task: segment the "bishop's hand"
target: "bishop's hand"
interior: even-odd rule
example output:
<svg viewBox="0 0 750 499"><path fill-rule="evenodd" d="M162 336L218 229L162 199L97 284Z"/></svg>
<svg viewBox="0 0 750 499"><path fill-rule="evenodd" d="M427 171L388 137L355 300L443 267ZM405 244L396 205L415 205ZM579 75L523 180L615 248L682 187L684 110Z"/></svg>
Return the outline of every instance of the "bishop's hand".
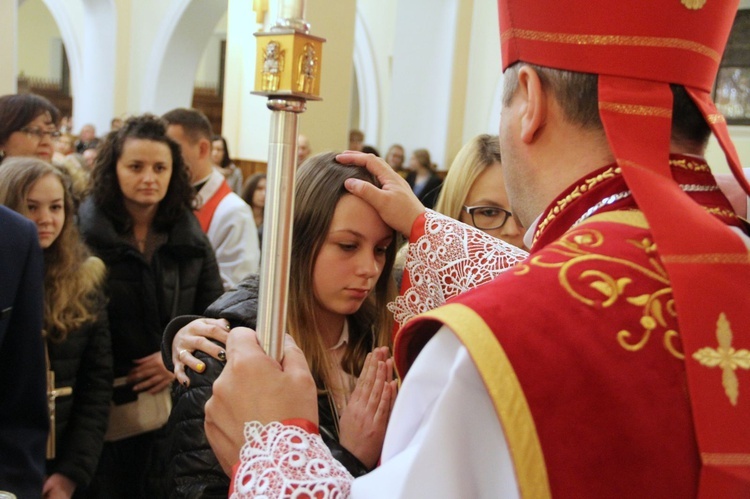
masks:
<svg viewBox="0 0 750 499"><path fill-rule="evenodd" d="M244 422L257 421L264 425L274 421L282 422L291 419L305 419L317 425L318 418L316 386L303 353L287 335L284 350L284 357L281 363L266 355L261 347L253 330L241 327L233 329L228 338L226 352L227 364L213 386L213 395L205 405L205 429L208 440L224 471L229 475L232 467L239 459L239 453L244 441Z"/></svg>
<svg viewBox="0 0 750 499"><path fill-rule="evenodd" d="M347 179L344 184L348 191L371 205L378 213L385 223L408 238L414 223L419 216L425 212L425 208L413 192L408 183L383 160L371 154L365 154L357 152L346 152L336 156L336 160L341 163L366 167L368 171L374 175L382 187L378 188L371 184L357 179Z"/></svg>

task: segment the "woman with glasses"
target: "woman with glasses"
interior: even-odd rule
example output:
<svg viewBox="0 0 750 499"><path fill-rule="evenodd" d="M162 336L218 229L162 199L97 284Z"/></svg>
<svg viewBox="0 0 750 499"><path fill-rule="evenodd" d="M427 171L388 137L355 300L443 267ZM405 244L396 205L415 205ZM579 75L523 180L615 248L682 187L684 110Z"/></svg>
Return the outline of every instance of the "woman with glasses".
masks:
<svg viewBox="0 0 750 499"><path fill-rule="evenodd" d="M7 157L36 157L50 163L53 153L53 142L60 134L57 128L60 117L59 110L45 98L34 94L13 94L0 97L0 162Z"/></svg>
<svg viewBox="0 0 750 499"><path fill-rule="evenodd" d="M520 248L524 248L523 238L524 229L511 212L507 194L505 190L501 166L500 148L497 136L484 134L475 137L462 147L453 162L444 181L442 190L435 206L435 210L450 217L471 225L491 235Z"/></svg>
<svg viewBox="0 0 750 499"><path fill-rule="evenodd" d="M499 142L497 136L483 134L473 138L461 148L448 171L434 209L438 213L473 226L492 236L520 249L526 249L523 242L524 229L511 212L502 174ZM404 244L398 253L394 267L394 276L403 294L410 287L409 281L402 285L408 250L415 245ZM403 324L411 315L412 310L396 316L398 322ZM454 227L446 232L454 235L462 231ZM465 288L459 286L455 286L454 295ZM521 251L517 256L522 260L525 252ZM411 259L428 258L426 254ZM433 303L444 303L444 297Z"/></svg>

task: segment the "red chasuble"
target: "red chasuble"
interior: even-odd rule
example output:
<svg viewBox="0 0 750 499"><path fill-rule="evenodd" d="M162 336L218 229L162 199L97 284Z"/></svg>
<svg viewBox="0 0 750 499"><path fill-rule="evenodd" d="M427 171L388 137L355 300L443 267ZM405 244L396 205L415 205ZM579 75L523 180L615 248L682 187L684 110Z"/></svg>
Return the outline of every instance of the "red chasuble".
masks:
<svg viewBox="0 0 750 499"><path fill-rule="evenodd" d="M225 179L212 197L198 209L194 211L195 214L198 219L204 233L207 233L216 210L221 201L229 194L232 192L231 188Z"/></svg>
<svg viewBox="0 0 750 499"><path fill-rule="evenodd" d="M701 467L685 365L687 359L680 337L672 288L645 218L638 209L617 165L607 166L580 181L559 197L541 217L529 259L484 285L451 301L448 305L410 321L396 338L395 358L402 377L426 342L443 323L449 326L467 347L492 397L512 455L521 494L526 497L696 497ZM719 319L715 325L714 341L699 352L707 359L699 373L719 397L743 405L750 404L750 393L738 388L750 387L750 345L745 337L732 338L732 323ZM727 225L741 225L715 184L706 163L689 158L673 156L670 162L674 178L693 199ZM721 351L732 352L738 362L723 362ZM749 456L741 441L736 448L737 456ZM738 490L750 498L750 489ZM688 239L701 234L685 234Z"/></svg>

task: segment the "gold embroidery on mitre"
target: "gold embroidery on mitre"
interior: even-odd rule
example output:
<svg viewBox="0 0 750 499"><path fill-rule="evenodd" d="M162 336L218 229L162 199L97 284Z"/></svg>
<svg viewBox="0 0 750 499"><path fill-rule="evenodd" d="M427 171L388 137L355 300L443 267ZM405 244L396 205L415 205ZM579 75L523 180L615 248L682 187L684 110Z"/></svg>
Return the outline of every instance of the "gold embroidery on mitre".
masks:
<svg viewBox="0 0 750 499"><path fill-rule="evenodd" d="M722 370L722 384L732 405L736 407L739 394L739 382L735 372L738 368L745 369L750 369L750 350L743 349L737 350L732 346L733 336L730 324L725 314L721 313L717 321L716 335L718 342L718 348L704 347L695 352L692 357L702 365L711 368L719 366Z"/></svg>
<svg viewBox="0 0 750 499"><path fill-rule="evenodd" d="M562 33L554 33L516 28L511 28L501 34L501 39L504 44L510 39L515 38L543 42L576 45L621 46L630 46L664 48L688 50L708 57L718 63L721 59L721 54L712 48L694 41L678 38L671 38L644 36L574 34Z"/></svg>
<svg viewBox="0 0 750 499"><path fill-rule="evenodd" d="M701 459L704 464L723 466L750 466L750 454L736 453L701 453Z"/></svg>
<svg viewBox="0 0 750 499"><path fill-rule="evenodd" d="M681 3L687 8L692 10L696 10L700 9L706 4L707 0L681 0Z"/></svg>
<svg viewBox="0 0 750 499"><path fill-rule="evenodd" d="M617 103L607 102L599 102L599 109L601 110L614 112L622 114L664 118L670 119L672 115L672 110L667 108L663 108L652 106L637 105Z"/></svg>

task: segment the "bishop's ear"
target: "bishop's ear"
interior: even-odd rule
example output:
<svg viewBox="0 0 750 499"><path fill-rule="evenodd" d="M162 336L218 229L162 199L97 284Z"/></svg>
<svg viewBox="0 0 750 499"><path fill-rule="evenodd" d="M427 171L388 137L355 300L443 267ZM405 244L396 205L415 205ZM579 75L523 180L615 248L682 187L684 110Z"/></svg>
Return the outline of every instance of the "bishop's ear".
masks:
<svg viewBox="0 0 750 499"><path fill-rule="evenodd" d="M547 111L548 99L539 75L535 69L530 66L526 65L519 69L518 78L518 88L516 98L522 99L521 132L521 139L526 143L532 143L545 123L547 118Z"/></svg>

